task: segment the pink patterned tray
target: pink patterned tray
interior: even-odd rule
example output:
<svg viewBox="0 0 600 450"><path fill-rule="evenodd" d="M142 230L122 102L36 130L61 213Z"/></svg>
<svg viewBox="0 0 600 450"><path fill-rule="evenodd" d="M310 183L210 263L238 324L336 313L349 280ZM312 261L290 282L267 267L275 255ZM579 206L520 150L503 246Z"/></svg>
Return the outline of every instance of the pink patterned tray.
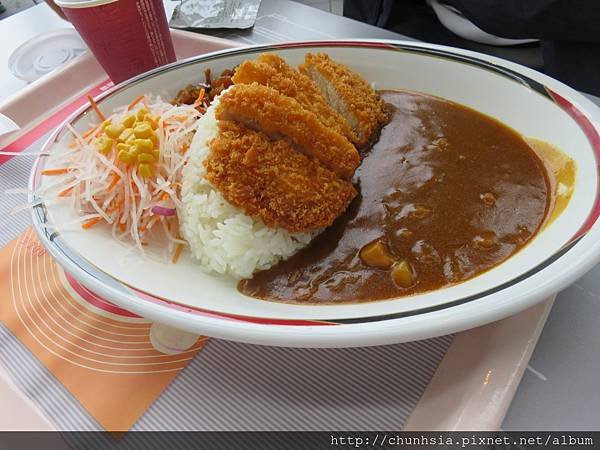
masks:
<svg viewBox="0 0 600 450"><path fill-rule="evenodd" d="M87 52L73 60L60 69L37 80L4 102L0 104L0 113L13 120L20 128L20 130L0 136L0 148L4 151L22 151L60 123L87 101L86 95L96 96L112 86L106 74L91 53ZM240 45L238 43L218 38L205 36L178 30L172 30L172 35L178 59L184 59L197 55Z"/></svg>

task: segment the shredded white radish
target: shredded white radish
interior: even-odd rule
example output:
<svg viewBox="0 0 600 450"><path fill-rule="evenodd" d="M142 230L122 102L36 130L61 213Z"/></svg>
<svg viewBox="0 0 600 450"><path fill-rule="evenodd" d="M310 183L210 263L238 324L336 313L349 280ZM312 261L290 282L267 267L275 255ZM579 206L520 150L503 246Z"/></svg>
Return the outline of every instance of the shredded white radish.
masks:
<svg viewBox="0 0 600 450"><path fill-rule="evenodd" d="M145 253L144 246L154 240L163 242L170 256L175 254L178 246L187 244L179 236L177 215L166 217L160 216L151 211L154 206L177 209L181 207L179 195L183 167L186 163L186 154L195 132L195 124L201 113L192 105L176 106L157 97L146 95L133 108L123 107L117 108L107 119L113 124L121 124L126 117L132 114L136 115L141 108L147 109L150 116L156 119L155 140L159 152L158 159L151 164L153 172L150 177L143 177L136 162L127 164L119 159L115 140L109 153L102 154L94 142L95 138L104 136L102 124L97 124L84 135L68 124L67 127L73 137L70 150L53 158L52 165L55 171L65 173L50 173L53 169L49 167L43 171L43 175L59 175L57 182L47 183L37 194L45 197L59 189L55 199L70 200L73 207L81 217L74 222L87 229L101 222L111 226L111 234L114 239L133 246L141 253Z"/></svg>

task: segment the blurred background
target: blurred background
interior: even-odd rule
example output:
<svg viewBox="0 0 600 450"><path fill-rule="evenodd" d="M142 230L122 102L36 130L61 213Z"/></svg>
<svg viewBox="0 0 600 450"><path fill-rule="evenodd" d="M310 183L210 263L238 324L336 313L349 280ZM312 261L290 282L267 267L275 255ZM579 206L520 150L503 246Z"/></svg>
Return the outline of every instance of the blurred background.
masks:
<svg viewBox="0 0 600 450"><path fill-rule="evenodd" d="M422 41L467 49L507 59L545 73L589 94L600 96L600 0L580 0L576 9L569 0L529 0L525 2L512 0L294 0L298 3L352 19ZM0 0L0 20L44 1L40 0ZM165 4L175 5L177 1L165 0Z"/></svg>
<svg viewBox="0 0 600 450"><path fill-rule="evenodd" d="M0 0L0 20L11 15L35 5L36 4L41 3L45 0ZM342 8L343 0L297 0L298 3L302 3L319 9L339 15L342 15Z"/></svg>
<svg viewBox="0 0 600 450"><path fill-rule="evenodd" d="M0 20L24 9L28 8L44 1L45 0L0 0ZM298 3L302 3L319 9L339 15L342 15L342 8L343 0L297 0Z"/></svg>
<svg viewBox="0 0 600 450"><path fill-rule="evenodd" d="M20 11L28 8L44 1L45 0L0 0L0 20L7 17Z"/></svg>

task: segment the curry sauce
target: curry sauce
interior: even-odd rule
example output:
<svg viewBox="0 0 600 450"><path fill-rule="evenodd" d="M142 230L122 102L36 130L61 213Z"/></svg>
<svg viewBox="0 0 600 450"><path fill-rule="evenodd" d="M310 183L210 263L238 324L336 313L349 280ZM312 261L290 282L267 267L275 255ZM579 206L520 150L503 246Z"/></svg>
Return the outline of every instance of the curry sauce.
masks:
<svg viewBox="0 0 600 450"><path fill-rule="evenodd" d="M544 222L551 206L552 183L543 161L518 133L490 117L456 103L423 94L400 91L383 91L382 98L392 108L391 121L382 129L379 140L363 154L363 160L353 179L359 193L346 212L296 255L268 270L256 273L253 278L240 282L239 289L244 294L269 300L303 303L339 303L367 301L397 297L436 289L471 278L507 259L525 245L538 231Z"/></svg>

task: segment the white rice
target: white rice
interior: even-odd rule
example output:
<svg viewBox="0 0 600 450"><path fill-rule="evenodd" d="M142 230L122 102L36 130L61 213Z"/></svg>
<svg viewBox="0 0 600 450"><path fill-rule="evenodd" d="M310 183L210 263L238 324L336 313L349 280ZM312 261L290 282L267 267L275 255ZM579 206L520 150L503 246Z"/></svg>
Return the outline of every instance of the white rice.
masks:
<svg viewBox="0 0 600 450"><path fill-rule="evenodd" d="M255 271L267 269L279 261L289 257L308 244L313 235L309 233L290 233L286 230L269 228L260 220L246 215L242 209L232 206L224 198L204 177L206 172L203 162L210 152L207 143L218 134L218 128L214 110L216 102L215 102L197 122L197 131L188 152L189 161L183 171L182 196L183 206L179 213L182 234L188 243L192 254L204 269L220 273L226 273L237 278L250 278Z"/></svg>

